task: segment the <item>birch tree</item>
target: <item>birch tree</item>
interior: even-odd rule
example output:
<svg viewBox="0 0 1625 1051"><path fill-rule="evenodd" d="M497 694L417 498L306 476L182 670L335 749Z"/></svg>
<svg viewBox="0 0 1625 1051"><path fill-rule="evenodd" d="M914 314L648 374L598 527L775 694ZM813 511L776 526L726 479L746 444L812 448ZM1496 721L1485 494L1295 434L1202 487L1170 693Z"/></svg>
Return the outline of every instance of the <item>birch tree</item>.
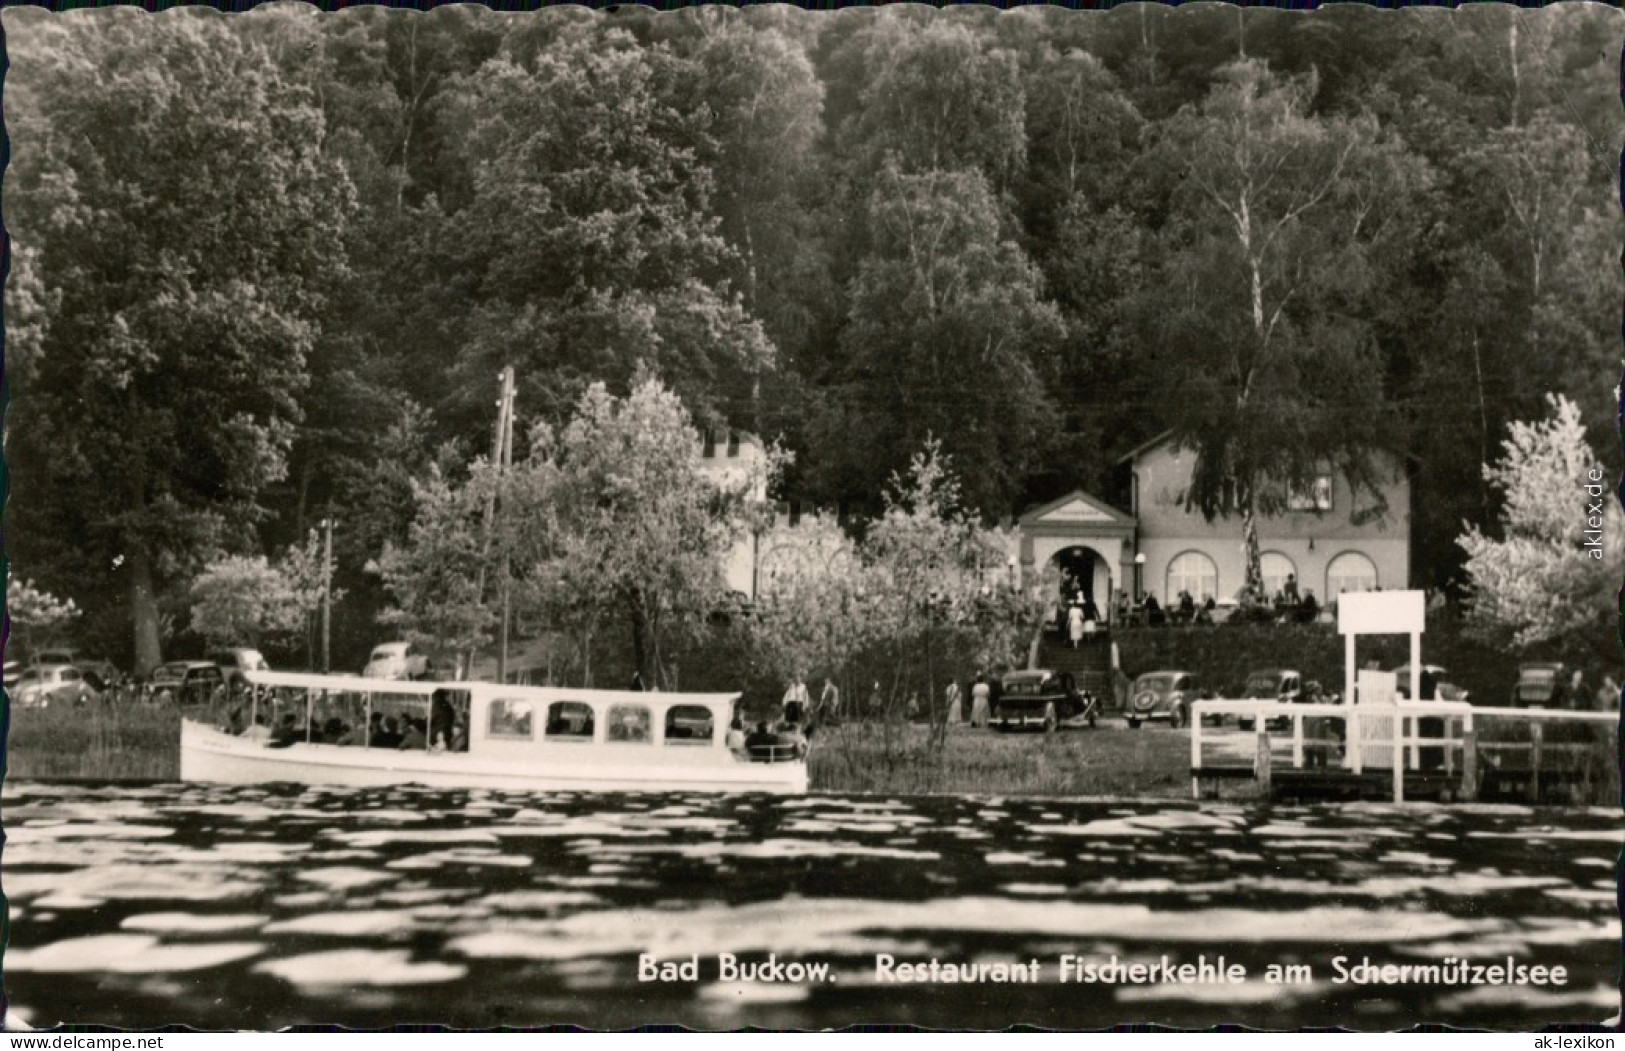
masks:
<svg viewBox="0 0 1625 1051"><path fill-rule="evenodd" d="M1393 217L1396 200L1423 178L1394 144L1381 141L1374 119L1314 116L1315 80L1278 78L1262 62L1246 60L1225 67L1202 106L1185 108L1169 122L1164 141L1183 177L1167 232L1169 264L1148 306L1179 443L1197 454L1185 502L1208 516L1240 516L1246 560L1245 594L1262 593L1257 518L1285 509L1291 493L1329 466L1372 500L1366 513L1381 514L1382 449L1395 447L1402 431L1382 385L1383 366L1371 338L1364 298L1371 284L1370 249Z"/></svg>
<svg viewBox="0 0 1625 1051"><path fill-rule="evenodd" d="M1607 478L1587 440L1579 406L1562 395L1550 395L1550 415L1541 421L1513 423L1499 460L1484 467L1485 479L1505 496L1497 537L1470 525L1458 541L1466 553L1471 586L1469 624L1484 638L1524 649L1548 642L1584 648L1609 659L1617 656L1617 595L1625 570L1625 529L1612 479Z"/></svg>

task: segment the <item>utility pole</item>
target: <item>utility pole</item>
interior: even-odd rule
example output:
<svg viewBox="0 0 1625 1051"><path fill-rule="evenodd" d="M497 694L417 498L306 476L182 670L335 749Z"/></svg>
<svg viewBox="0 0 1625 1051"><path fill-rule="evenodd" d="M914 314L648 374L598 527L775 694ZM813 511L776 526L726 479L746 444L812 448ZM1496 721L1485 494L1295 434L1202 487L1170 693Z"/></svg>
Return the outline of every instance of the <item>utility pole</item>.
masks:
<svg viewBox="0 0 1625 1051"><path fill-rule="evenodd" d="M323 575L321 621L322 643L322 673L327 674L330 670L331 586L333 573L332 554L332 520L330 516L321 522L324 534Z"/></svg>
<svg viewBox="0 0 1625 1051"><path fill-rule="evenodd" d="M493 442L490 463L500 471L504 471L505 450L509 448L515 380L513 367L507 365L498 376L499 382L498 416L493 431ZM483 519L483 540L476 582L476 601L483 602L486 577L485 561L488 556L498 493L493 489L486 502ZM498 681L505 675L506 651L506 583L498 582L504 598L503 639L498 656ZM466 664L467 672L471 675L476 654L470 647ZM506 577L507 563L505 555L503 570Z"/></svg>
<svg viewBox="0 0 1625 1051"><path fill-rule="evenodd" d="M515 376L512 367L504 369L504 403L501 457L499 463L499 510L504 526L507 520L505 482L512 465L514 426ZM498 679L505 683L508 659L511 595L510 572L510 546L505 540L503 546L500 585L501 603L498 660Z"/></svg>

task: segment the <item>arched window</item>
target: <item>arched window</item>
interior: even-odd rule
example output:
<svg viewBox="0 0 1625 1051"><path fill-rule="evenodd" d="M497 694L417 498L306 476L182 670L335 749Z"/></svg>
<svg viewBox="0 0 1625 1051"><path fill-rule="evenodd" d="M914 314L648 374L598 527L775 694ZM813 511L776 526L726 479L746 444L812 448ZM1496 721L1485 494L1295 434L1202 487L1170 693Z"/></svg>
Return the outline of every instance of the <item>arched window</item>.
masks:
<svg viewBox="0 0 1625 1051"><path fill-rule="evenodd" d="M616 705L609 709L606 720L608 740L614 742L637 743L651 743L651 714L649 708L637 705Z"/></svg>
<svg viewBox="0 0 1625 1051"><path fill-rule="evenodd" d="M500 698L491 700L488 711L487 736L491 738L532 739L533 735L532 704L529 700Z"/></svg>
<svg viewBox="0 0 1625 1051"><path fill-rule="evenodd" d="M544 736L550 740L591 741L594 732L592 707L582 702L559 701L549 704Z"/></svg>
<svg viewBox="0 0 1625 1051"><path fill-rule="evenodd" d="M1373 590L1378 584L1377 570L1370 558L1360 552L1348 551L1335 556L1328 565L1326 599L1334 599L1343 592L1357 592Z"/></svg>
<svg viewBox="0 0 1625 1051"><path fill-rule="evenodd" d="M1187 551L1177 556L1170 562L1167 570L1165 602L1170 605L1177 603L1180 591L1188 591L1198 603L1210 597L1216 598L1218 594L1218 576L1215 564L1207 555L1197 551Z"/></svg>
<svg viewBox="0 0 1625 1051"><path fill-rule="evenodd" d="M675 705L667 711L665 726L665 740L666 744L697 745L708 745L713 742L715 733L714 719L710 708L693 705Z"/></svg>
<svg viewBox="0 0 1625 1051"><path fill-rule="evenodd" d="M1288 577L1296 575L1296 567L1290 558L1279 552L1270 551L1261 554L1261 572L1263 588L1267 597L1272 597L1278 592L1284 591Z"/></svg>

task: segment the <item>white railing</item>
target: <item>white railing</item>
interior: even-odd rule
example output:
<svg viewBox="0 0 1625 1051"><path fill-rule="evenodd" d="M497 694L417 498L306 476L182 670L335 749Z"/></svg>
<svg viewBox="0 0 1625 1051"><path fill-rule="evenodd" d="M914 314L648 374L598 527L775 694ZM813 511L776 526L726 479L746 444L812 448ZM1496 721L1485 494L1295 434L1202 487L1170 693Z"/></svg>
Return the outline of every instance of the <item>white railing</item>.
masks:
<svg viewBox="0 0 1625 1051"><path fill-rule="evenodd" d="M1392 770L1395 801L1403 801L1405 771L1419 769L1422 748L1443 750L1446 774L1454 774L1459 753L1466 776L1477 776L1475 718L1518 720L1537 724L1533 748L1540 748L1539 724L1547 722L1590 723L1617 723L1617 712L1483 707L1460 702L1400 700L1393 704L1286 704L1266 699L1240 700L1198 700L1191 705L1191 764L1193 797L1200 798L1200 772L1203 768L1204 737L1203 716L1253 716L1258 737L1254 758L1255 776L1267 782L1272 744L1267 723L1284 719L1290 723L1292 768L1304 769L1306 750L1343 751L1343 767L1356 776L1363 773L1371 750L1389 748L1388 763L1379 764ZM1342 739L1305 738L1305 721L1312 718L1335 719L1345 727ZM1443 719L1442 735L1422 735L1419 724L1422 719ZM1349 733L1351 718L1359 732Z"/></svg>

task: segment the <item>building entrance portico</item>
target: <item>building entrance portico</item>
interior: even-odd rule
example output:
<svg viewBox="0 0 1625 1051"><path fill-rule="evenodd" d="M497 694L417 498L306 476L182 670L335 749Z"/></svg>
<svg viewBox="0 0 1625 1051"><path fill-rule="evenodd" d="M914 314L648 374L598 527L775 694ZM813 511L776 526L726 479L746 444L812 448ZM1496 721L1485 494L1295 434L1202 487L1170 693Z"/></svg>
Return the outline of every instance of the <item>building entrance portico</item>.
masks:
<svg viewBox="0 0 1625 1051"><path fill-rule="evenodd" d="M1133 578L1135 519L1081 491L1076 492L1026 513L1018 521L1020 578L1024 586L1036 585L1047 567L1054 566L1059 578L1058 586L1072 588L1071 598L1080 590L1108 617L1118 593L1129 586Z"/></svg>

